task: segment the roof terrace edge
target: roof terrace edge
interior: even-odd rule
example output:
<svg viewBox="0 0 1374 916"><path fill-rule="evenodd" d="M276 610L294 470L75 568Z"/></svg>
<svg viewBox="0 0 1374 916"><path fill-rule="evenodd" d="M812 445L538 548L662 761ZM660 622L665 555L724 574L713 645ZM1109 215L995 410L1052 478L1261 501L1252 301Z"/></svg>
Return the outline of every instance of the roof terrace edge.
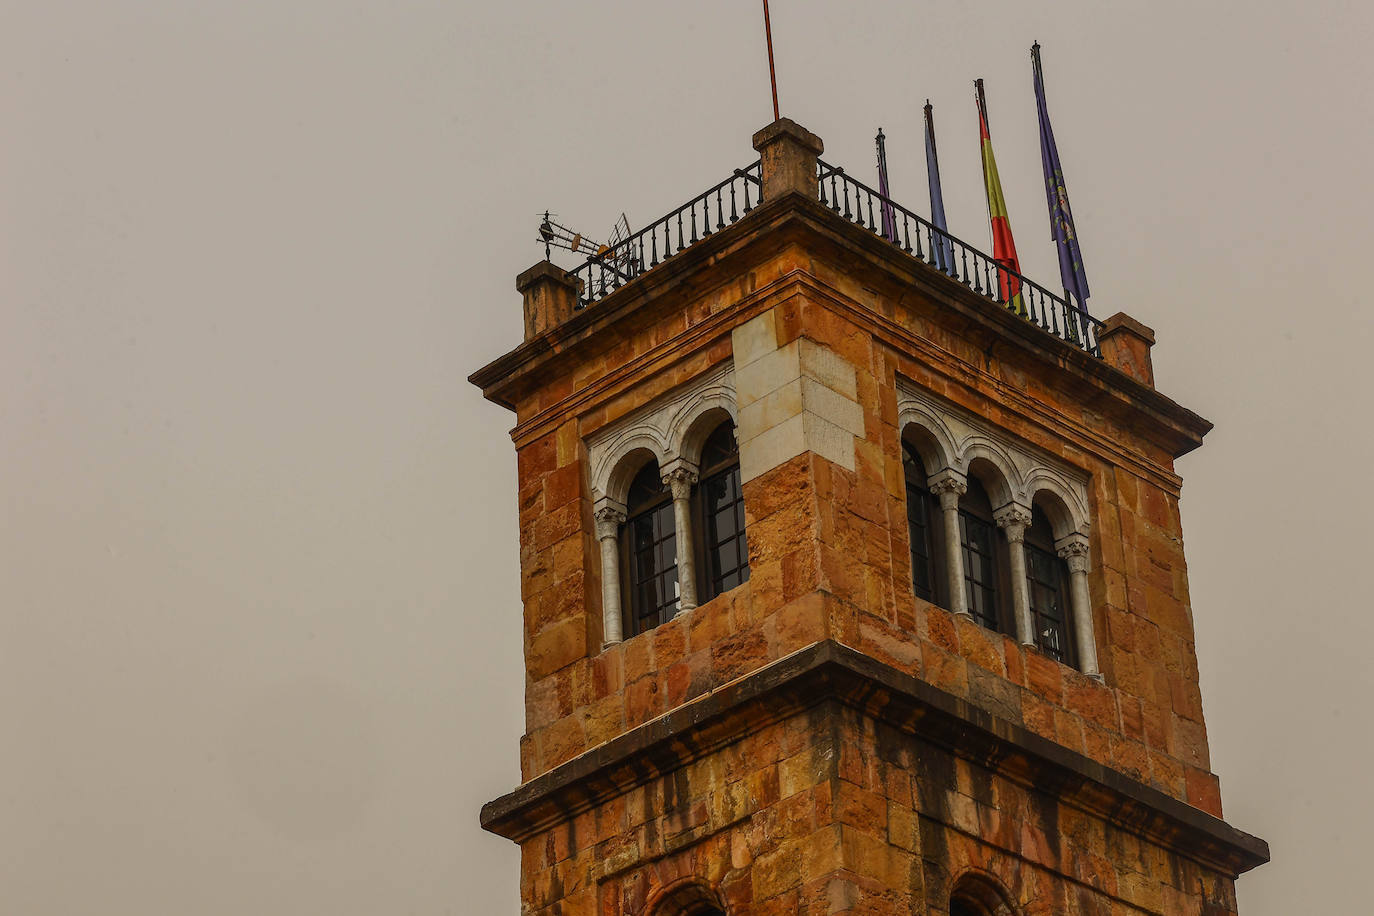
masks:
<svg viewBox="0 0 1374 916"><path fill-rule="evenodd" d="M628 315L674 299L667 294L688 277L703 272L720 273L719 282L727 281L732 265L759 246L782 245L792 233L806 232L866 258L876 267L918 287L935 300L955 309L960 317L1017 347L1051 370L1071 373L1103 393L1156 417L1176 433L1171 449L1176 458L1197 448L1214 424L1148 385L996 305L934 267L910 255L874 233L841 218L818 201L794 192L764 203L735 224L690 247L558 325L525 342L472 373L467 379L489 400L512 411L521 388L540 376L553 360L576 351ZM871 313L877 321L893 325L884 315Z"/></svg>

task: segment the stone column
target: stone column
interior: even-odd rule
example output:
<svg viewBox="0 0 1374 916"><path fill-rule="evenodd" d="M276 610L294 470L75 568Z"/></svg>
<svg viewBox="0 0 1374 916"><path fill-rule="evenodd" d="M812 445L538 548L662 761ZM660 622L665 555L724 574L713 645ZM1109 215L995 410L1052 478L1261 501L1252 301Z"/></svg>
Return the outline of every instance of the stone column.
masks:
<svg viewBox="0 0 1374 916"><path fill-rule="evenodd" d="M670 488L674 507L676 557L679 589L678 615L698 607L693 546L694 542L690 506L691 489L698 481L697 470L684 461L678 460L667 465L662 477L664 484Z"/></svg>
<svg viewBox="0 0 1374 916"><path fill-rule="evenodd" d="M625 524L626 516L623 507L608 500L598 500L600 504L595 511L596 532L601 551L603 602L603 649L622 641L622 621L618 537L621 525Z"/></svg>
<svg viewBox="0 0 1374 916"><path fill-rule="evenodd" d="M1101 680L1097 656L1093 620L1093 612L1088 588L1089 548L1087 537L1081 534L1072 534L1056 542L1057 553L1068 565L1070 576L1070 591L1075 637L1082 673Z"/></svg>
<svg viewBox="0 0 1374 916"><path fill-rule="evenodd" d="M1003 531L1009 546L1009 561L1017 638L1022 645L1031 646L1035 644L1035 630L1031 607L1024 546L1025 529L1031 524L1031 511L1024 506L1014 503L1010 503L994 512L994 520Z"/></svg>
<svg viewBox="0 0 1374 916"><path fill-rule="evenodd" d="M967 481L965 475L951 469L945 469L932 476L928 483L928 488L938 499L942 508L950 610L956 614L971 616L967 604L958 511L959 499L967 490Z"/></svg>

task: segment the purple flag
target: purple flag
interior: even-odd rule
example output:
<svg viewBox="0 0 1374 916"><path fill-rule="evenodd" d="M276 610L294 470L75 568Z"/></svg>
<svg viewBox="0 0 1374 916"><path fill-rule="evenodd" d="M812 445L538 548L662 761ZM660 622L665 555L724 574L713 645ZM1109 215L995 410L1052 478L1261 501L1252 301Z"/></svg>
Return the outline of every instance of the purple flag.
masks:
<svg viewBox="0 0 1374 916"><path fill-rule="evenodd" d="M1038 41L1032 48L1034 90L1038 108L1041 155L1053 241L1057 249L1063 286L1082 316L1086 319L1086 301L1090 293L1084 268L1082 255L1072 216L1062 168L1048 115Z"/></svg>
<svg viewBox="0 0 1374 916"><path fill-rule="evenodd" d="M928 99L924 108L925 136L925 144L932 225L943 235L931 241L932 253L935 257L937 266L948 273L953 266L953 247L947 236L948 231L943 200L933 120L933 108Z"/></svg>

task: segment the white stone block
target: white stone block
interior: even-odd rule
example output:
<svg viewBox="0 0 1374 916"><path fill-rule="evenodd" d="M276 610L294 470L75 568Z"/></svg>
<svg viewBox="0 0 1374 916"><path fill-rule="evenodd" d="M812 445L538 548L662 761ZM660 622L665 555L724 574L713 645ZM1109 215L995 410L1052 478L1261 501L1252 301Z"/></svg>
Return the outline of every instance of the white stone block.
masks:
<svg viewBox="0 0 1374 916"><path fill-rule="evenodd" d="M853 401L857 401L857 377L855 368L834 350L803 338L799 339L801 368L802 374L816 380Z"/></svg>
<svg viewBox="0 0 1374 916"><path fill-rule="evenodd" d="M741 482L746 482L759 476L806 451L805 414L799 414L781 424L765 430L747 441L740 440Z"/></svg>
<svg viewBox="0 0 1374 916"><path fill-rule="evenodd" d="M737 404L742 407L752 403L801 377L801 370L799 341L793 341L786 346L759 357L746 367L736 370L736 392Z"/></svg>
<svg viewBox="0 0 1374 916"><path fill-rule="evenodd" d="M737 370L778 349L776 327L775 310L770 310L733 329L732 334L733 359L734 365Z"/></svg>
<svg viewBox="0 0 1374 916"><path fill-rule="evenodd" d="M802 403L805 410L818 416L858 437L863 437L865 433L865 425L862 407L855 401L845 397L828 387L808 377L803 377L799 382Z"/></svg>

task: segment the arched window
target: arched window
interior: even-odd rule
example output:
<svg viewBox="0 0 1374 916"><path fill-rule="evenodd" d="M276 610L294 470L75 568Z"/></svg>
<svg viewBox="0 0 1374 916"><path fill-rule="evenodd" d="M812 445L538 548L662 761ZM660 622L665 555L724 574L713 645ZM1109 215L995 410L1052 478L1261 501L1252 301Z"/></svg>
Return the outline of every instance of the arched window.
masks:
<svg viewBox="0 0 1374 916"><path fill-rule="evenodd" d="M631 636L648 630L671 618L675 612L678 599L675 520L671 493L663 483L657 463L649 460L633 479L627 496L627 516L622 535L623 565L627 572L629 596L626 635Z"/></svg>
<svg viewBox="0 0 1374 916"><path fill-rule="evenodd" d="M1014 916L1015 912L1002 891L991 879L981 875L966 875L957 885L950 896L949 909L950 916Z"/></svg>
<svg viewBox="0 0 1374 916"><path fill-rule="evenodd" d="M1034 629L1035 644L1046 653L1065 664L1076 665L1070 622L1069 573L1066 561L1057 555L1051 523L1041 508L1035 505L1032 512L1032 523L1026 530L1024 540L1029 601Z"/></svg>
<svg viewBox="0 0 1374 916"><path fill-rule="evenodd" d="M986 491L977 478L969 475L967 489L959 503L959 520L965 588L968 612L984 627L1002 633L1015 632L1007 596L1009 589L1005 587L1005 551L992 515L992 506Z"/></svg>
<svg viewBox="0 0 1374 916"><path fill-rule="evenodd" d="M947 590L941 564L937 560L937 552L943 542L936 527L941 524L942 518L938 505L927 487L928 476L924 462L910 443L903 442L903 467L905 483L913 584L914 594L925 600L947 608L943 593Z"/></svg>
<svg viewBox="0 0 1374 916"><path fill-rule="evenodd" d="M747 581L750 576L738 450L733 423L727 420L719 425L704 444L700 464L700 482L697 488L697 515L702 557L701 600L706 601Z"/></svg>

